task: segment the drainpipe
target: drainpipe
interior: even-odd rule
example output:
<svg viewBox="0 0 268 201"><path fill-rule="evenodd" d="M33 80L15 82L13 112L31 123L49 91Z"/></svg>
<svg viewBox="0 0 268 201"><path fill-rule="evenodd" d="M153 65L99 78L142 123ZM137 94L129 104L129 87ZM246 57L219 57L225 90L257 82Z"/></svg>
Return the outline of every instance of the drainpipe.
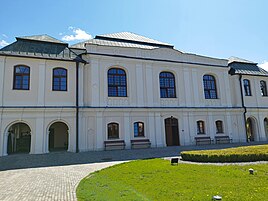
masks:
<svg viewBox="0 0 268 201"><path fill-rule="evenodd" d="M247 134L246 119L247 108L246 107L244 103L244 99L243 92L242 81L241 83L242 79L242 75L240 73L239 77L240 87L241 96L242 106L244 109L243 115L244 119L244 123L245 127L246 135L247 142L249 142L249 140Z"/></svg>
<svg viewBox="0 0 268 201"><path fill-rule="evenodd" d="M76 153L80 152L79 151L79 63L80 62L76 61Z"/></svg>

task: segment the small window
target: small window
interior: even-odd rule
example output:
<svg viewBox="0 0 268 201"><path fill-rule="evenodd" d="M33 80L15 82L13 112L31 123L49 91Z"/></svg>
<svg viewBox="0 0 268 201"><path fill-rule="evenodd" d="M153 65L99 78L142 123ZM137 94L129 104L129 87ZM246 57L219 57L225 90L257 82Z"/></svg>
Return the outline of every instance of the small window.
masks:
<svg viewBox="0 0 268 201"><path fill-rule="evenodd" d="M266 82L262 80L263 81L260 81L261 95L264 96L268 96L267 91L267 89Z"/></svg>
<svg viewBox="0 0 268 201"><path fill-rule="evenodd" d="M216 124L216 133L223 133L223 122L219 120L215 122Z"/></svg>
<svg viewBox="0 0 268 201"><path fill-rule="evenodd" d="M250 81L248 79L244 79L243 82L244 86L244 90L245 96L251 96L251 92Z"/></svg>
<svg viewBox="0 0 268 201"><path fill-rule="evenodd" d="M109 123L108 126L108 139L119 139L119 124L117 123Z"/></svg>
<svg viewBox="0 0 268 201"><path fill-rule="evenodd" d="M205 134L205 126L204 121L197 121L197 134Z"/></svg>
<svg viewBox="0 0 268 201"><path fill-rule="evenodd" d="M144 137L144 123L142 122L135 122L134 125L134 137Z"/></svg>
<svg viewBox="0 0 268 201"><path fill-rule="evenodd" d="M214 76L210 75L204 75L203 77L203 81L204 91L205 99L216 99L218 98L217 95L216 82Z"/></svg>
<svg viewBox="0 0 268 201"><path fill-rule="evenodd" d="M67 70L63 68L54 68L53 71L53 85L52 90L55 91L67 91Z"/></svg>
<svg viewBox="0 0 268 201"><path fill-rule="evenodd" d="M13 85L13 89L20 90L29 90L30 78L30 68L26 66L20 65L19 66L15 66L14 69Z"/></svg>
<svg viewBox="0 0 268 201"><path fill-rule="evenodd" d="M173 73L169 72L161 72L159 76L160 88L160 97L163 98L176 98L175 80Z"/></svg>
<svg viewBox="0 0 268 201"><path fill-rule="evenodd" d="M108 70L108 96L111 97L127 97L127 80L125 71L122 69L116 68L112 68Z"/></svg>

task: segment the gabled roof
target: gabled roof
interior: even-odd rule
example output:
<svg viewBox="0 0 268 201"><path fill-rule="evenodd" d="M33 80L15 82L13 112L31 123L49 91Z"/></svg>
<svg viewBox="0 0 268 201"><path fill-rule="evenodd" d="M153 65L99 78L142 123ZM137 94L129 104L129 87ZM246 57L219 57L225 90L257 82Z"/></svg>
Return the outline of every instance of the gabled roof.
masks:
<svg viewBox="0 0 268 201"><path fill-rule="evenodd" d="M68 45L68 44L61 41L48 35L44 34L42 35L36 35L30 36L16 37L17 41L19 39L20 41L20 39L24 40L28 40L39 41L44 42L55 43L64 44Z"/></svg>
<svg viewBox="0 0 268 201"><path fill-rule="evenodd" d="M146 49L154 49L162 47L168 48L172 48L173 50L173 45L172 45L165 43L152 39L132 33L128 32L121 32L119 33L108 34L102 35L98 35L93 39L79 43L76 44L71 46L72 48L85 49L85 44L99 45L102 46L123 47L137 48Z"/></svg>

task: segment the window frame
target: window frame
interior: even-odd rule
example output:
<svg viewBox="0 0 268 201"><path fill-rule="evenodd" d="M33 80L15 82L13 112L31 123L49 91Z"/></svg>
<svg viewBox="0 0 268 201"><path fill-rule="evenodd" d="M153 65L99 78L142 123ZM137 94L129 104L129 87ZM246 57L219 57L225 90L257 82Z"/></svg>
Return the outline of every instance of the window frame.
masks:
<svg viewBox="0 0 268 201"><path fill-rule="evenodd" d="M243 79L244 94L246 96L252 96L251 89L251 87L250 80L246 79ZM248 83L245 83L246 82Z"/></svg>
<svg viewBox="0 0 268 201"><path fill-rule="evenodd" d="M143 137L145 137L145 135L144 132L145 134L144 129L144 123L140 121L136 122L134 122L134 138ZM137 125L138 132L136 136L135 130L135 126ZM143 125L142 126L142 130L140 133L139 128L139 124Z"/></svg>
<svg viewBox="0 0 268 201"><path fill-rule="evenodd" d="M114 67L109 69L108 68L107 75L107 79L108 93L108 97L127 97L128 93L126 92L128 91L127 86L127 75L125 70L121 68ZM109 79L110 77L108 76L112 76L113 82L115 82L116 77L118 77L118 81L121 82L123 77L125 77L125 85L123 84L110 84ZM120 87L125 88L125 95L120 95L119 93L119 89ZM115 94L112 94L111 88L115 88ZM116 70L116 73L114 74L109 73L113 70ZM124 72L124 74L122 74L118 73L118 69L119 70Z"/></svg>
<svg viewBox="0 0 268 201"><path fill-rule="evenodd" d="M205 127L205 122L201 120L200 120L196 122L197 124L197 134L200 135L205 135L206 134Z"/></svg>
<svg viewBox="0 0 268 201"><path fill-rule="evenodd" d="M30 70L31 70L29 66L25 65L15 65L13 71L13 90L30 90L30 73L31 75ZM19 67L23 67L29 70L29 73L28 74L16 73L16 68L21 68ZM16 85L16 80L17 76L18 76L22 77L21 81L20 85L21 83L21 88L17 88ZM27 82L28 87L27 88L23 88L23 78L24 76L28 76L28 81L27 79L28 83Z"/></svg>
<svg viewBox="0 0 268 201"><path fill-rule="evenodd" d="M223 134L224 132L223 121L221 120L217 120L216 122L215 120L216 129L216 133L219 134ZM218 122L219 124L220 122L220 128L219 126Z"/></svg>
<svg viewBox="0 0 268 201"><path fill-rule="evenodd" d="M159 78L159 82L160 94L160 98L177 98L176 91L176 81L175 76L172 72L166 71L162 71L161 73L160 71ZM165 84L163 85L166 85L166 80L169 85L170 85L172 80L174 85L174 86L161 86L162 79L164 79L163 83ZM169 90L172 90L174 95L175 96L171 96L169 92ZM164 97L162 93L162 91L165 91L166 96ZM171 75L170 77L164 76L162 75L167 74Z"/></svg>
<svg viewBox="0 0 268 201"><path fill-rule="evenodd" d="M217 85L215 76L209 74L205 74L204 76L203 74L203 83L204 95L205 99L218 99ZM215 97L214 95L215 93Z"/></svg>
<svg viewBox="0 0 268 201"><path fill-rule="evenodd" d="M262 80L260 81L260 85L261 93L262 97L267 97L268 96L267 89L266 81Z"/></svg>
<svg viewBox="0 0 268 201"><path fill-rule="evenodd" d="M55 67L57 68L53 68L52 71L52 91L68 91L68 70L66 68L60 67ZM63 76L54 75L54 72L57 70L65 70L66 72L66 78L65 76L66 80L66 89L61 89L62 87L61 83L61 79L65 77ZM60 79L59 84L60 82L59 89L55 89L54 83L55 79L55 78L59 78Z"/></svg>
<svg viewBox="0 0 268 201"><path fill-rule="evenodd" d="M109 123L107 125L107 139L110 140L115 140L120 139L119 134L119 123L113 122ZM115 126L117 126L117 133L116 137L111 137L114 135L113 134L112 132L112 134L110 137L109 133L110 135L109 130L110 132L109 127L110 125L113 126L112 130L113 129L114 129L114 125ZM114 130L111 131L114 132L116 131L116 129L113 131Z"/></svg>

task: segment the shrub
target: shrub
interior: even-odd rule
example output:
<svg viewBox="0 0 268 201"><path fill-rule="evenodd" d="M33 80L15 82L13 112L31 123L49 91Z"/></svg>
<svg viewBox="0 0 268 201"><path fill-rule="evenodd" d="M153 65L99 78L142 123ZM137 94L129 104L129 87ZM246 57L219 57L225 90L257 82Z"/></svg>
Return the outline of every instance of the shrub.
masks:
<svg viewBox="0 0 268 201"><path fill-rule="evenodd" d="M243 147L231 148L215 150L211 150L191 151L187 151L181 152L181 156L183 160L187 161L200 162L243 162L264 161L268 161L268 145L259 145L257 146L247 146Z"/></svg>

